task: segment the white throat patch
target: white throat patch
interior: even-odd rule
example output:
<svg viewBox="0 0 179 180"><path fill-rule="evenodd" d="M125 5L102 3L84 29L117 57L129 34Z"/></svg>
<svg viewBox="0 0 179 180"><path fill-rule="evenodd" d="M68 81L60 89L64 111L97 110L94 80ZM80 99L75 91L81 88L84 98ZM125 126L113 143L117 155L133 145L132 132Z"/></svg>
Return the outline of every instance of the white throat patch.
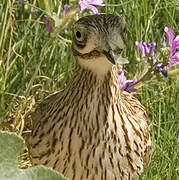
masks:
<svg viewBox="0 0 179 180"><path fill-rule="evenodd" d="M105 55L101 55L101 56L94 58L87 59L83 59L79 57L77 57L77 61L80 66L86 69L90 70L96 75L99 80L103 80L105 76L111 69L113 65L106 57Z"/></svg>

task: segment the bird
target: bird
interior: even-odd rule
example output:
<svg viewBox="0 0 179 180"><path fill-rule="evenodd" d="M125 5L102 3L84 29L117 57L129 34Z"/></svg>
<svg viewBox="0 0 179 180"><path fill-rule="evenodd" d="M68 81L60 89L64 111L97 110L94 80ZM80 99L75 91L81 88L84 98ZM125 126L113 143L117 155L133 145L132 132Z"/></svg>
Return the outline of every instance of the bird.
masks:
<svg viewBox="0 0 179 180"><path fill-rule="evenodd" d="M33 126L29 141L30 147L30 153L33 165L37 165L41 164L53 168L71 180L126 180L138 179L139 175L148 167L151 157L151 140L147 114L145 108L133 94L120 89L120 85L118 81L118 69L116 64L127 41L125 38L126 24L121 16L113 14L97 14L81 17L73 26L73 36L71 48L76 60L76 65L74 69L73 76L64 89L58 91L48 96L38 104L32 115Z"/></svg>

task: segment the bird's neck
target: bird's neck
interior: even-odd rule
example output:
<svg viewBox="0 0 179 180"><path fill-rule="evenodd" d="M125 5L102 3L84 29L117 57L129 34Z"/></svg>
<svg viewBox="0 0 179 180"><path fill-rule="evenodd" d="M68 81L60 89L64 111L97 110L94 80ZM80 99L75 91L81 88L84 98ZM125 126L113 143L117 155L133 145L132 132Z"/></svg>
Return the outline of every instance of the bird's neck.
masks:
<svg viewBox="0 0 179 180"><path fill-rule="evenodd" d="M92 134L95 134L96 138L102 136L105 125L107 128L110 122L111 118L107 118L110 116L109 109L111 105L119 103L119 96L121 96L121 92L119 89L117 74L117 67L113 66L109 72L105 76L103 79L99 79L96 74L91 71L81 67L77 64L73 77L64 92L65 99L64 100L64 104L68 104L71 113L73 112L71 116L67 118L69 124L74 124L74 128L76 127L81 135L85 140L90 142L90 138ZM94 138L94 144L96 141ZM74 116L77 115L77 118Z"/></svg>
<svg viewBox="0 0 179 180"><path fill-rule="evenodd" d="M83 90L87 90L92 88L95 89L103 89L103 87L105 91L106 87L110 91L113 86L117 87L119 90L119 86L117 74L117 66L115 65L112 66L110 70L108 70L108 72L102 75L102 73L100 76L92 71L85 68L78 64L77 64L75 69L71 84L70 86L71 86L70 88L74 89L79 88L83 88Z"/></svg>
<svg viewBox="0 0 179 180"><path fill-rule="evenodd" d="M82 69L91 71L92 75L94 75L95 76L97 80L103 81L110 72L112 69L113 64L102 54L99 55L95 57L96 56L89 57L89 54L86 59L85 57L80 58L82 57L77 57L77 65L81 67Z"/></svg>

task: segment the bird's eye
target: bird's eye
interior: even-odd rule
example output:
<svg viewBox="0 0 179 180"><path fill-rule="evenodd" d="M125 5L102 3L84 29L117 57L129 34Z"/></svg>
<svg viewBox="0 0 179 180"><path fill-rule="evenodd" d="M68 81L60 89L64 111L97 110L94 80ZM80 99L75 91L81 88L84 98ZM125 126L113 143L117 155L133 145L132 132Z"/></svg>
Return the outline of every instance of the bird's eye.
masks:
<svg viewBox="0 0 179 180"><path fill-rule="evenodd" d="M76 36L77 38L81 38L81 34L80 31L76 31Z"/></svg>
<svg viewBox="0 0 179 180"><path fill-rule="evenodd" d="M82 33L78 30L75 32L76 40L79 41L83 41L83 37Z"/></svg>

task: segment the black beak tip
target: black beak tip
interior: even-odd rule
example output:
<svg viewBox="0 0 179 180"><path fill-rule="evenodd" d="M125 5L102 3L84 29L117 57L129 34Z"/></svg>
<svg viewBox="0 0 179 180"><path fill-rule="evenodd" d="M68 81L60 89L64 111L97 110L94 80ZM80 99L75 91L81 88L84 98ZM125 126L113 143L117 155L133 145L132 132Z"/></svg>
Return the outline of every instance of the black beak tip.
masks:
<svg viewBox="0 0 179 180"><path fill-rule="evenodd" d="M108 59L112 64L116 64L116 59L113 51L112 50L111 48L107 53L107 51L103 51L103 53Z"/></svg>

